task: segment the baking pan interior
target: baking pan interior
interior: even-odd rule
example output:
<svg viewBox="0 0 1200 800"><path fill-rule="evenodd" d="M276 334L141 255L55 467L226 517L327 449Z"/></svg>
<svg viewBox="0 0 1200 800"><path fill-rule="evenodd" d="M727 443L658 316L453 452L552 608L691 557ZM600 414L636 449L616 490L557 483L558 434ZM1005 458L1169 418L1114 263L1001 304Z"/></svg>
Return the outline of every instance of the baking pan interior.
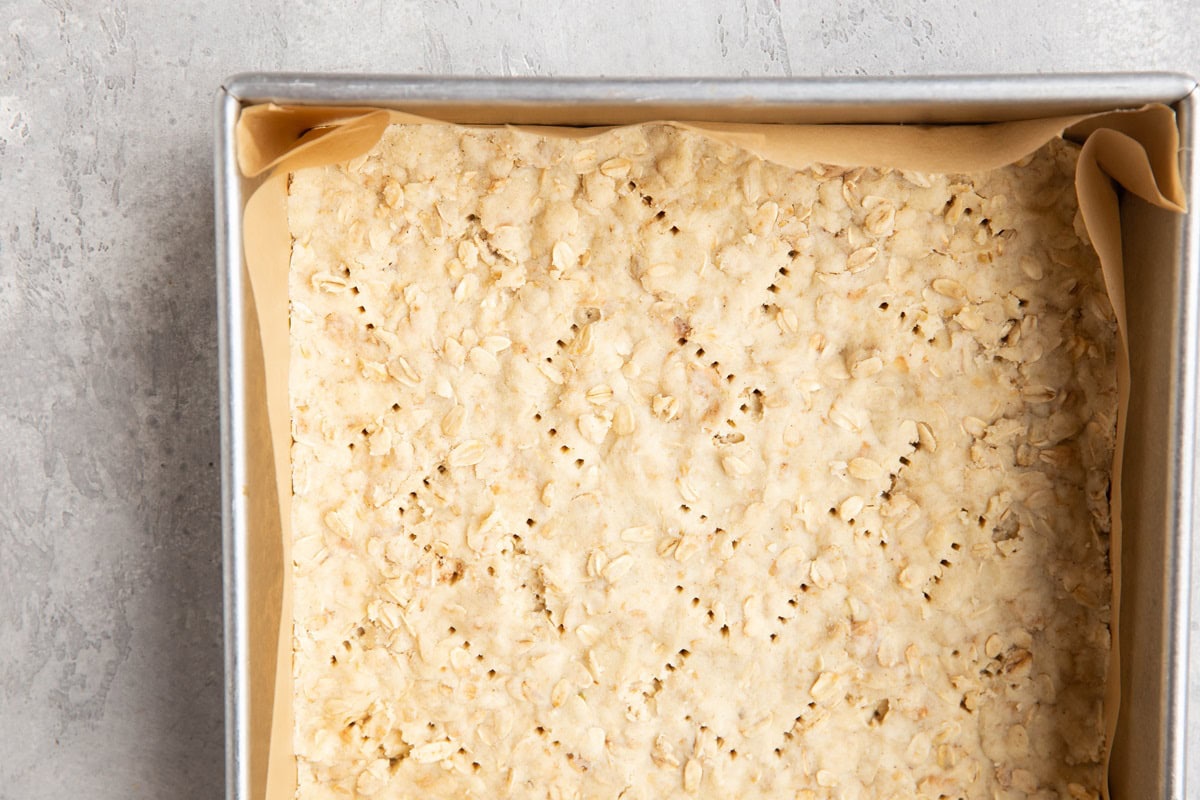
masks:
<svg viewBox="0 0 1200 800"><path fill-rule="evenodd" d="M1133 380L1125 454L1123 576L1120 639L1123 696L1110 778L1114 799L1183 797L1183 751L1186 741L1182 687L1186 685L1186 586L1178 585L1186 573L1191 525L1192 393L1183 383L1194 377L1194 238L1191 219L1126 197L1121 208ZM946 79L883 81L703 82L517 82L368 78L314 78L310 76L246 76L230 80L225 90L244 104L264 102L385 106L477 124L526 123L616 124L669 118L787 122L984 122L1106 110L1156 101L1175 104L1195 85L1181 76L1078 76L1070 78ZM247 435L232 443L248 472L271 471L269 447L255 432L265 430L257 328L240 258L230 257L223 277L230 289L228 312L241 322L230 328L237 367L246 369L225 409ZM279 514L274 498L239 498L225 501L233 520L232 555L244 571L228 591L236 642L261 639L240 628L278 626L279 587L254 582L256 568L281 556L268 542L253 542L246 529ZM274 672L275 652L236 652L234 673L245 684L231 688L244 730L231 730L231 796L258 796L265 778L266 742L272 696L263 680ZM238 216L250 184L241 180L226 188L225 214ZM1183 152L1192 146L1191 98L1179 103ZM1193 204L1190 160L1181 171Z"/></svg>

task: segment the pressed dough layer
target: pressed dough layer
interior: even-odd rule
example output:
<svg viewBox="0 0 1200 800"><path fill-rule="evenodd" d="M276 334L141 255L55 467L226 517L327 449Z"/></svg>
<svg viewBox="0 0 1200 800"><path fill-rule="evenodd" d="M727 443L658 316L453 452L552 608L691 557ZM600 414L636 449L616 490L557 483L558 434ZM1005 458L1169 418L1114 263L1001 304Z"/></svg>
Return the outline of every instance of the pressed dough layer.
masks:
<svg viewBox="0 0 1200 800"><path fill-rule="evenodd" d="M1115 423L1115 325L1094 251L1080 236L1073 182L1077 148L1058 140L1016 165L984 174L950 176L816 166L797 172L671 125L637 126L579 140L439 125L392 126L372 152L349 163L294 173L289 187L295 690L299 798L469 798L1094 798L1103 781L1103 701L1109 645L1108 495Z"/></svg>

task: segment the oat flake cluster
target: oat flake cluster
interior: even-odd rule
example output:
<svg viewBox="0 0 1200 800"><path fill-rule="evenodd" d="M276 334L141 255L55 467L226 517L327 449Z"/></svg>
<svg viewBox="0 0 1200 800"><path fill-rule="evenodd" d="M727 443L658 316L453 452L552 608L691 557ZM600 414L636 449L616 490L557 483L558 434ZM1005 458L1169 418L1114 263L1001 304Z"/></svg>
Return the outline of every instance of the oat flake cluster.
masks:
<svg viewBox="0 0 1200 800"><path fill-rule="evenodd" d="M671 125L637 126L579 140L438 125L392 126L371 153L346 164L295 173L290 188L295 715L300 799L329 798L1095 798L1103 780L1103 700L1109 644L1108 496L1115 424L1115 324L1095 254L1080 236L1073 182L1076 148L1057 140L1021 163L986 174L945 176L816 166L797 172Z"/></svg>

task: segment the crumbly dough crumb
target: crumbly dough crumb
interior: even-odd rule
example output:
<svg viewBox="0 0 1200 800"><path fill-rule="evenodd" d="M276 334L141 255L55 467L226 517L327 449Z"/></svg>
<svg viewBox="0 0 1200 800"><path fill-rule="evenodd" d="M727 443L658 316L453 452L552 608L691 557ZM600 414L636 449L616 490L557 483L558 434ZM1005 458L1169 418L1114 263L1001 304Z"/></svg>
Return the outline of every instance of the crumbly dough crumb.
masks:
<svg viewBox="0 0 1200 800"><path fill-rule="evenodd" d="M940 175L816 166L797 172L669 124L628 127L581 140L441 125L392 126L372 152L349 163L294 173L290 187L295 730L300 799L323 798L1095 798L1103 782L1103 703L1110 635L1109 490L1116 413L1114 320L1094 251L1080 236L1073 182L1077 148L1057 140L1016 165L980 175Z"/></svg>

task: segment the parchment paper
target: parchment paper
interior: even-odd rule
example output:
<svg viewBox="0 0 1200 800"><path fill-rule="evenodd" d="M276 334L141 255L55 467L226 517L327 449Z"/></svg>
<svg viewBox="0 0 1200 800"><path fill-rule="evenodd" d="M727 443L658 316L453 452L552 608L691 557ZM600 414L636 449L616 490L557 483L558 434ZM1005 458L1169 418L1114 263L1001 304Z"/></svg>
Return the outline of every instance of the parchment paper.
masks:
<svg viewBox="0 0 1200 800"><path fill-rule="evenodd" d="M249 532L252 582L262 588L251 602L251 791L255 800L292 800L297 775L293 750L291 596L289 337L288 275L291 243L287 220L286 181L291 171L349 160L371 149L390 123L451 124L395 111L367 108L258 106L245 108L236 128L239 165L245 176L266 178L245 206L244 247L262 353L247 354L249 404L264 403L271 457L263 456L243 491L260 501ZM813 163L897 168L932 173L975 173L1011 164L1060 135L1083 144L1075 178L1082 218L1100 260L1119 329L1117 348L1118 422L1112 477L1110 559L1113 583L1110 662L1105 701L1108 760L1116 727L1120 697L1120 651L1117 629L1120 607L1121 543L1121 473L1129 390L1129 354L1118 201L1118 186L1161 208L1183 212L1185 202L1178 169L1178 133L1172 109L1153 104L1135 110L984 125L925 126L867 125L770 125L687 122L666 122L740 146L768 160L797 169ZM584 139L610 128L516 127L545 136ZM250 416L261 418L263 408L249 408Z"/></svg>

